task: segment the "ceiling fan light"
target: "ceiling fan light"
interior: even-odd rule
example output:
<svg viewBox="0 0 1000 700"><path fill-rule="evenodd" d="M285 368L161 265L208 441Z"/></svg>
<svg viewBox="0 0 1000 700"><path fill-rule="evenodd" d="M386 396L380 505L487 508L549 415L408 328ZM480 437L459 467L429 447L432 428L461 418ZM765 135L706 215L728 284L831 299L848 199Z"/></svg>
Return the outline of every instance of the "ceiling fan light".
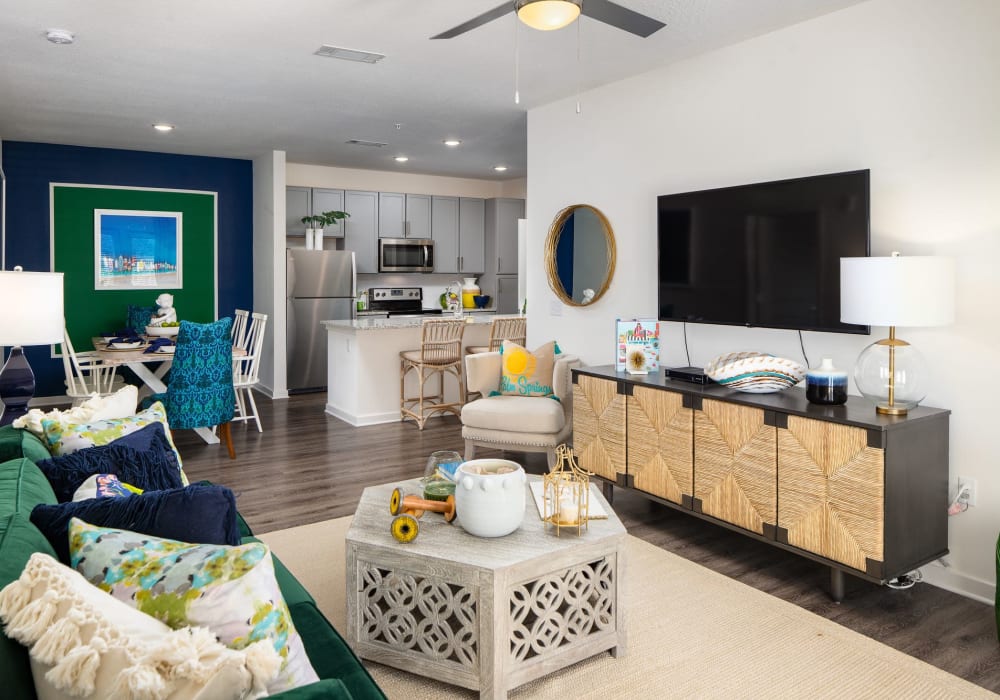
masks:
<svg viewBox="0 0 1000 700"><path fill-rule="evenodd" d="M578 18L581 10L579 4L570 0L518 0L517 14L521 21L532 28L545 31L560 29L568 25Z"/></svg>

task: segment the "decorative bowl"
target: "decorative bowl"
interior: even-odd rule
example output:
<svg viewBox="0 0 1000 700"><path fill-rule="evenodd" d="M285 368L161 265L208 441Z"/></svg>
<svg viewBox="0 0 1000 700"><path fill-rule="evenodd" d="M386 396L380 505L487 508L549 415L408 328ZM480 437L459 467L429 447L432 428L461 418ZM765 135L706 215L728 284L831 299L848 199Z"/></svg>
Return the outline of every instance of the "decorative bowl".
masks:
<svg viewBox="0 0 1000 700"><path fill-rule="evenodd" d="M473 298L476 308L483 309L489 304L491 300L491 296L487 295L474 295Z"/></svg>
<svg viewBox="0 0 1000 700"><path fill-rule="evenodd" d="M146 335L156 337L172 337L177 335L179 331L179 326L146 326Z"/></svg>
<svg viewBox="0 0 1000 700"><path fill-rule="evenodd" d="M806 367L792 360L758 352L739 352L726 354L715 358L705 368L705 373L712 379L723 386L747 393L774 393L791 387L803 380L806 374Z"/></svg>

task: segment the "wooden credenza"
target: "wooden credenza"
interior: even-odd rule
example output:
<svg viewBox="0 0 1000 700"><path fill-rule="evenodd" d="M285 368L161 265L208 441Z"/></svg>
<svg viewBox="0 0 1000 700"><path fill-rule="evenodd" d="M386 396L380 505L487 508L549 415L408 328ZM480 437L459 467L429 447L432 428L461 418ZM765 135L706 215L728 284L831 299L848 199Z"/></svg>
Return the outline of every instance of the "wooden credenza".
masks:
<svg viewBox="0 0 1000 700"><path fill-rule="evenodd" d="M948 553L947 540L949 410L920 406L904 417L878 415L868 401L852 396L844 406L811 405L800 388L772 394L747 394L713 385L703 386L666 379L662 372L633 376L608 367L574 369L574 450L580 465L605 481L608 495L612 485L639 491L650 498L831 566L833 597L843 597L843 571L881 584Z"/></svg>

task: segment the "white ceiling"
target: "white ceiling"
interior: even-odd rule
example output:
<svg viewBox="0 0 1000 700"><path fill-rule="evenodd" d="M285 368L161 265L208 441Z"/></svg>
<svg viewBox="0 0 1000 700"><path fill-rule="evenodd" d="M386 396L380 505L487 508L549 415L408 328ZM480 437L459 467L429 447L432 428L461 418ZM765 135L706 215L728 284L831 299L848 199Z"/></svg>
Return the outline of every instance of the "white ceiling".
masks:
<svg viewBox="0 0 1000 700"><path fill-rule="evenodd" d="M454 39L432 41L428 38L498 5L500 0L177 0L155 3L126 0L10 0L0 15L0 138L8 139L244 158L275 150L286 150L289 162L491 179L519 178L526 175L526 111L531 108L609 82L852 5L862 0L618 0L622 5L665 22L667 27L643 39L585 17L579 23L580 60L577 64L577 24L555 32L539 32L516 24L513 13ZM386 54L385 60L373 65L336 60L312 55L323 43ZM77 34L74 45L58 46L44 40L47 28L65 28ZM520 105L513 100L515 30L520 47ZM176 132L161 136L150 128L157 120L176 124ZM385 148L353 146L344 143L351 138L388 142ZM451 137L464 141L457 150L444 147L441 140ZM502 175L491 168L500 162L510 167ZM402 153L411 159L401 166L392 159Z"/></svg>

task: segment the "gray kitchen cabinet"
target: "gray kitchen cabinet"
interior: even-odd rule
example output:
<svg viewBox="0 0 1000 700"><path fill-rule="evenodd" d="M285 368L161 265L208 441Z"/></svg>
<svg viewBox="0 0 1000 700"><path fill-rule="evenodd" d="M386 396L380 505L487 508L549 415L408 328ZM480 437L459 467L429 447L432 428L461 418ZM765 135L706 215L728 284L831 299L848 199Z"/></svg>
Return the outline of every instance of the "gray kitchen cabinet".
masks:
<svg viewBox="0 0 1000 700"><path fill-rule="evenodd" d="M519 312L518 303L518 276L501 275L496 277L497 293L497 297L494 303L497 313L504 314L513 314Z"/></svg>
<svg viewBox="0 0 1000 700"><path fill-rule="evenodd" d="M431 195L405 194L405 218L404 233L405 237L428 239L432 237L432 200Z"/></svg>
<svg viewBox="0 0 1000 700"><path fill-rule="evenodd" d="M405 195L401 193L378 192L378 238L405 238Z"/></svg>
<svg viewBox="0 0 1000 700"><path fill-rule="evenodd" d="M300 221L304 216L315 215L328 211L344 211L344 190L339 190L320 188L313 188L293 186L286 188L286 236L304 236L307 226ZM344 236L344 227L342 222L324 228L324 236L340 238Z"/></svg>
<svg viewBox="0 0 1000 700"><path fill-rule="evenodd" d="M464 197L459 199L459 252L460 272L464 274L481 274L486 270L485 263L485 200L478 198L470 198Z"/></svg>
<svg viewBox="0 0 1000 700"><path fill-rule="evenodd" d="M379 205L379 193L370 191L353 191L349 190L345 192L344 209L350 216L344 223L344 249L355 252L356 268L357 273L374 273L378 272L376 255Z"/></svg>
<svg viewBox="0 0 1000 700"><path fill-rule="evenodd" d="M306 225L301 222L302 218L312 213L312 189L305 187L286 187L286 236L305 236Z"/></svg>
<svg viewBox="0 0 1000 700"><path fill-rule="evenodd" d="M313 188L311 208L313 216L329 211L344 211L345 190L338 190ZM344 224L342 220L332 225L324 227L324 237L344 238Z"/></svg>
<svg viewBox="0 0 1000 700"><path fill-rule="evenodd" d="M491 271L499 274L518 274L518 219L524 218L524 210L525 204L523 199L499 198L486 200L486 238L492 242L493 257Z"/></svg>
<svg viewBox="0 0 1000 700"><path fill-rule="evenodd" d="M460 272L459 225L459 197L435 196L431 198L431 222L432 238L434 242L434 273L451 273L456 274Z"/></svg>

